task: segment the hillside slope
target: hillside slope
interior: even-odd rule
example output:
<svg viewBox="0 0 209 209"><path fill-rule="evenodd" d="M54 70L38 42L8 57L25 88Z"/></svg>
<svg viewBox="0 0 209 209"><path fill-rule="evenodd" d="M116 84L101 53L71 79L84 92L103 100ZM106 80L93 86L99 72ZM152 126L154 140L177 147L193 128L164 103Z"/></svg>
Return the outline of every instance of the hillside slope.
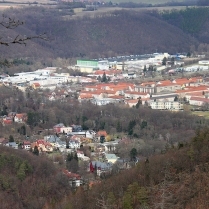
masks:
<svg viewBox="0 0 209 209"><path fill-rule="evenodd" d="M139 54L155 52L167 52L174 53L182 51L189 51L191 45L197 45L198 41L187 34L177 27L166 22L146 12L138 12L122 10L104 14L100 16L98 15L94 18L90 18L86 17L82 18L65 20L63 11L59 12L58 10L49 10L42 8L28 7L27 9L17 10L9 10L8 15L12 16L25 21L25 25L17 29L17 33L24 34L22 33L30 34L46 32L50 37L50 42L36 41L32 41L25 49L21 46L15 46L15 48L7 47L7 49L3 48L4 54L9 57L23 56L38 57L88 57L92 58L101 56L106 57L124 54Z"/></svg>
<svg viewBox="0 0 209 209"><path fill-rule="evenodd" d="M71 198L71 202L72 208L75 208L75 202L77 202L76 207L78 209L84 208L83 205L85 202L85 208L92 209L100 208L123 209L158 209L162 208L179 209L185 208L188 209L204 209L209 208L208 200L209 196L209 180L208 176L209 170L209 156L208 158L209 142L208 140L209 132L208 128L201 131L198 131L191 144L181 145L177 148L173 148L164 154L154 156L137 164L136 168L125 171L106 180L96 185L88 192L80 190L73 196Z"/></svg>
<svg viewBox="0 0 209 209"><path fill-rule="evenodd" d="M55 206L55 208L59 208L57 206L64 197L68 194L69 190L68 181L57 168L56 169L53 163L43 157L33 155L33 154L23 150L15 150L11 148L0 146L0 196L1 208L14 208L18 209L23 208L32 208L36 209L46 208L47 205Z"/></svg>

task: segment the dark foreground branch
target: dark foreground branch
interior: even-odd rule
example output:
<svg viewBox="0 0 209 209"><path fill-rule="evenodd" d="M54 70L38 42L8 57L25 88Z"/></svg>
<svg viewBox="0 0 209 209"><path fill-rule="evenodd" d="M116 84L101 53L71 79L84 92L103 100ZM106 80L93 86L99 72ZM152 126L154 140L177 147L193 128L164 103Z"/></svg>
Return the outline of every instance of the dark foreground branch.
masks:
<svg viewBox="0 0 209 209"><path fill-rule="evenodd" d="M2 20L0 21L0 25L4 27L5 28L9 29L13 29L19 26L24 24L24 22L19 20L14 20L16 19L9 17L4 16L6 15L2 15Z"/></svg>
<svg viewBox="0 0 209 209"><path fill-rule="evenodd" d="M3 38L0 38L0 45L3 45L8 46L12 44L15 44L26 45L26 41L34 39L49 40L46 34L44 33L42 34L41 34L33 36L24 36L18 35L13 39L10 41L5 41L1 39Z"/></svg>

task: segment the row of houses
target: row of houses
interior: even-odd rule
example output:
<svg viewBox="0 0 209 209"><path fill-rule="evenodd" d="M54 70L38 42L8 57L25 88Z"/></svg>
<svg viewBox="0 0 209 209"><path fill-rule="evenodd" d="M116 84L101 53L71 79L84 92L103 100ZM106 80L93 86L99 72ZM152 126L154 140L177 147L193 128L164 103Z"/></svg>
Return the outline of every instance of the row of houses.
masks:
<svg viewBox="0 0 209 209"><path fill-rule="evenodd" d="M7 115L3 116L1 116L0 120L3 126L8 125L10 125L14 123L14 122L17 123L25 123L27 120L27 113L21 113L11 112Z"/></svg>
<svg viewBox="0 0 209 209"><path fill-rule="evenodd" d="M102 83L95 85L86 85L79 93L78 100L80 102L88 100L97 105L105 105L111 103L122 103L126 104L130 107L134 106L140 101L141 104L150 106L153 109L173 109L178 110L182 109L182 103L176 100L186 97L189 103L191 99L191 104L194 104L194 97L189 97L190 94L198 93L207 92L209 87L209 82L205 81L202 77L193 77L191 78L181 78L173 80L164 80L157 82L145 82L138 85L131 83L120 82L114 83ZM195 103L198 104L198 102Z"/></svg>

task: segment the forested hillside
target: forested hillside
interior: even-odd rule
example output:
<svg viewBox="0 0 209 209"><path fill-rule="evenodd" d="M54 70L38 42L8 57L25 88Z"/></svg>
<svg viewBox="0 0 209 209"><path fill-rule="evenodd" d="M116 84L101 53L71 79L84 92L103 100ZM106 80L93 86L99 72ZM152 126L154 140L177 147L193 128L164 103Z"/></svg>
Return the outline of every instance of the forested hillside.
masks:
<svg viewBox="0 0 209 209"><path fill-rule="evenodd" d="M0 146L0 196L1 208L14 208L18 209L23 208L32 208L36 209L47 208L49 204L51 208L59 208L60 202L69 194L69 189L68 182L66 178L59 169L54 166L53 163L44 157L39 157L30 153L26 151L19 150L15 150L7 147Z"/></svg>
<svg viewBox="0 0 209 209"><path fill-rule="evenodd" d="M203 209L208 208L208 200L209 180L208 176L209 168L208 164L209 162L208 152L209 148L209 143L208 139L209 133L209 129L204 129L198 131L190 144L180 146L177 148L171 148L166 154L157 155L137 164L135 168L121 173L96 185L88 192L81 189L70 198L71 202L71 208L84 209L110 208L113 209L117 208L124 209L143 209L147 208L154 209L166 208L179 209L183 208L194 209Z"/></svg>
<svg viewBox="0 0 209 209"><path fill-rule="evenodd" d="M164 19L159 16L156 11L146 11L123 10L106 13L98 14L93 18L86 16L83 18L71 18L69 10L59 9L49 9L38 7L30 7L23 9L11 9L7 11L7 15L25 21L25 25L16 29L15 33L38 34L44 32L48 34L50 41L44 42L39 40L28 43L27 47L20 46L10 47L1 47L7 57L18 57L22 56L33 57L63 57L67 58L72 57L85 57L89 58L114 56L124 54L141 54L154 52L156 51L173 53L185 51L190 51L191 46L197 47L201 41L190 34L177 24L174 25L164 13ZM204 14L202 22L198 25L197 32L201 32L207 19L208 9L205 13L200 12L195 16L191 16L198 22ZM182 14L174 14L182 20ZM4 32L5 36L8 33ZM187 20L184 24L188 22Z"/></svg>
<svg viewBox="0 0 209 209"><path fill-rule="evenodd" d="M75 192L71 192L66 178L62 175L61 171L50 162L42 156L35 156L31 153L22 150L16 151L12 149L4 147L0 147L0 173L0 199L2 208L14 208L18 209L23 208L50 208L71 209L75 208L80 209L96 209L101 208L122 209L169 208L178 209L182 208L195 209L203 209L208 208L208 190L209 180L208 176L209 168L208 164L209 160L208 156L209 144L208 138L209 132L208 128L196 131L196 136L192 139L191 143L181 143L178 147L168 149L166 153L155 155L137 163L135 167L131 169L122 171L121 172L101 181L96 181L92 188L87 186L78 188Z"/></svg>

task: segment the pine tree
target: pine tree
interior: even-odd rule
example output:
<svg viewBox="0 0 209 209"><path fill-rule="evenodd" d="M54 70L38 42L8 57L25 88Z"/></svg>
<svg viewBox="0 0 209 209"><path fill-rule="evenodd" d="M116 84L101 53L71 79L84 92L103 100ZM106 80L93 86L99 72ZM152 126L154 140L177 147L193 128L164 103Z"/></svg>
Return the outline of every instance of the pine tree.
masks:
<svg viewBox="0 0 209 209"><path fill-rule="evenodd" d="M9 137L9 142L14 142L14 138L11 134Z"/></svg>
<svg viewBox="0 0 209 209"><path fill-rule="evenodd" d="M107 80L106 73L104 72L102 77L101 82L107 82Z"/></svg>
<svg viewBox="0 0 209 209"><path fill-rule="evenodd" d="M37 146L35 146L33 152L33 154L38 156L39 154L39 150Z"/></svg>

